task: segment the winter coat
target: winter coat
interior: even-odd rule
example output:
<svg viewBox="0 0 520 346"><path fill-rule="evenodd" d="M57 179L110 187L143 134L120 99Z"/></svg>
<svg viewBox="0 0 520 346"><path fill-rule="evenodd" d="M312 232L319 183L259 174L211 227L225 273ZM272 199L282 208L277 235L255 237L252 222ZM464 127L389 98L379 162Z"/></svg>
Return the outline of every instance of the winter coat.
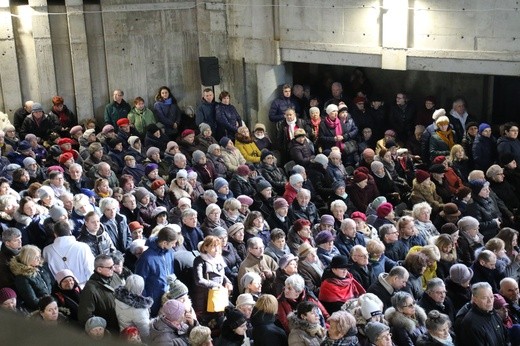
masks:
<svg viewBox="0 0 520 346"><path fill-rule="evenodd" d="M155 301L151 309L151 316L155 316L157 313L161 305L161 296L167 291L169 287L167 279L174 273L174 254L173 250L167 250L159 248L157 244L157 238L153 237L148 240L149 247L141 256L136 263L135 274L142 276L145 282L145 288L142 294L143 296L150 297Z"/></svg>
<svg viewBox="0 0 520 346"><path fill-rule="evenodd" d="M431 162L435 157L440 156L448 156L450 155L450 151L451 149L447 143L442 140L438 133L438 131L437 131L432 134L432 135L429 142L429 155ZM456 136L455 131L452 131L453 136L453 140Z"/></svg>
<svg viewBox="0 0 520 346"><path fill-rule="evenodd" d="M158 100L153 104L154 112L158 121L164 125L165 131L167 135L175 134L178 130L174 129L174 124L179 125L181 118L181 111L178 106L176 100L170 97L171 103L167 103L162 100Z"/></svg>
<svg viewBox="0 0 520 346"><path fill-rule="evenodd" d="M209 290L216 287L224 286L231 283L229 279L225 275L225 267L226 265L224 260L220 255L212 259L210 255L201 253L200 255L196 257L193 263L193 267L194 281L195 285L191 293L193 298L193 307L198 316L205 314L207 306Z"/></svg>
<svg viewBox="0 0 520 346"><path fill-rule="evenodd" d="M285 111L289 108L297 109L298 105L292 97L285 98L282 94L282 96L272 101L269 111L268 115L271 122L278 122L284 120Z"/></svg>
<svg viewBox="0 0 520 346"><path fill-rule="evenodd" d="M128 222L125 216L119 213L116 213L115 218L110 220L104 215L100 218L100 222L105 226L106 231L110 237L116 249L124 253L129 246L132 241L131 233L128 226Z"/></svg>
<svg viewBox="0 0 520 346"><path fill-rule="evenodd" d="M88 319L94 316L98 316L104 318L107 323L107 329L118 334L119 330L119 326L117 316L115 310L115 295L114 297L115 288L121 285L121 280L117 274L110 278L103 277L99 273L94 272L86 284L80 295L80 300L78 310L78 319L81 324L84 325Z"/></svg>
<svg viewBox="0 0 520 346"><path fill-rule="evenodd" d="M308 178L313 184L317 193L321 196L322 199L326 200L330 195L334 194L334 190L332 188L333 181L332 177L328 174L327 170L319 163L311 162L308 166L306 170Z"/></svg>
<svg viewBox="0 0 520 346"><path fill-rule="evenodd" d="M189 335L191 328L187 324L183 323L178 328L169 323L164 317L157 317L150 322L150 335L149 339L151 344L159 346L189 346Z"/></svg>
<svg viewBox="0 0 520 346"><path fill-rule="evenodd" d="M9 264L11 260L18 252L18 251L15 252L9 249L3 242L0 247L0 288L8 287L13 289L15 288L14 281L14 275L9 268Z"/></svg>
<svg viewBox="0 0 520 346"><path fill-rule="evenodd" d="M157 121L154 114L151 110L146 107L140 111L134 107L133 107L128 114L128 118L130 122L134 127L141 135L145 133L148 125L157 123Z"/></svg>
<svg viewBox="0 0 520 346"><path fill-rule="evenodd" d="M520 162L520 140L517 139L519 138L513 139L505 136L501 136L497 141L497 147L498 155L499 157L506 153L510 153L513 154L516 162Z"/></svg>
<svg viewBox="0 0 520 346"><path fill-rule="evenodd" d="M357 231L353 239L349 237L342 232L338 232L334 244L341 254L345 256L350 257L350 251L355 245L359 245L366 246L364 236Z"/></svg>
<svg viewBox="0 0 520 346"><path fill-rule="evenodd" d="M253 327L253 339L256 345L283 346L288 346L288 341L287 336L284 330L276 325L275 324L275 314L267 314L263 312L259 311L254 307L250 320Z"/></svg>
<svg viewBox="0 0 520 346"><path fill-rule="evenodd" d="M408 345L411 346L415 345L419 337L427 332L425 325L426 317L427 317L425 311L419 306L415 305L415 320L406 316L392 307L385 311L385 318L391 328L392 338L395 344L400 346L404 346Z"/></svg>
<svg viewBox="0 0 520 346"><path fill-rule="evenodd" d="M276 129L277 137L275 142L276 148L280 151L281 157L281 162L288 162L291 149L291 144L295 139L291 137L289 132L290 128L286 120L285 119L276 123ZM294 127L294 133L298 129L304 129L307 134L311 133L310 132L310 128L307 124L305 120L301 119L296 119ZM309 141L305 140L311 145L313 144Z"/></svg>
<svg viewBox="0 0 520 346"><path fill-rule="evenodd" d="M434 183L430 181L430 183L426 186L422 183L418 183L416 179L413 180L413 187L410 199L412 205L423 202L427 202L432 208L435 215L440 211L443 206L443 202L440 196L436 192L436 187Z"/></svg>
<svg viewBox="0 0 520 346"><path fill-rule="evenodd" d="M192 228L185 226L187 225L182 225L181 229L181 233L184 238L184 246L188 251L192 251L197 250L198 246L198 243L204 240L204 237L202 232L199 227Z"/></svg>
<svg viewBox="0 0 520 346"><path fill-rule="evenodd" d="M402 242L397 241L393 243L387 243L383 242L385 246L385 256L395 261L400 261L404 260L407 254L407 250L405 246Z"/></svg>
<svg viewBox="0 0 520 346"><path fill-rule="evenodd" d="M310 201L305 209L302 208L296 199L294 199L291 205L290 204L288 215L290 222L294 223L293 222L300 218L305 219L311 222L311 226L319 222L319 217L317 209L314 203Z"/></svg>
<svg viewBox="0 0 520 346"><path fill-rule="evenodd" d="M342 279L333 274L330 269L326 269L323 276L319 294L319 299L330 314L336 311L340 310L341 306L349 299L358 297L366 292L359 282L357 282L349 272L346 277Z"/></svg>
<svg viewBox="0 0 520 346"><path fill-rule="evenodd" d="M272 165L266 164L262 162L259 166L258 171L263 178L270 183L273 189L277 194L282 195L285 189L285 185L288 181L286 176L282 169L273 164Z"/></svg>
<svg viewBox="0 0 520 346"><path fill-rule="evenodd" d="M409 278L407 282L406 287L402 290L409 293L413 296L414 300L416 300L420 299L424 292L422 285L423 279L423 275L419 275L415 273L411 272L409 268L407 268L407 269L409 273Z"/></svg>
<svg viewBox="0 0 520 346"><path fill-rule="evenodd" d="M233 193L234 196L246 195L252 197L256 192L255 188L253 186L249 180L239 176L235 173L231 179L229 181L229 188Z"/></svg>
<svg viewBox="0 0 520 346"><path fill-rule="evenodd" d="M272 194L271 198L267 199L262 195L260 193L256 193L253 198L253 204L251 208L252 210L256 210L261 212L264 219L268 219L269 217L275 213L274 206L274 200L279 197L275 195L273 196Z"/></svg>
<svg viewBox="0 0 520 346"><path fill-rule="evenodd" d="M278 268L278 264L271 257L264 255L260 258L258 258L250 254L249 253L240 266L237 278L239 285L239 291L243 292L244 288L241 285L241 280L245 273L250 272L255 272L259 274L266 270L270 270L273 275L273 281L275 273Z"/></svg>
<svg viewBox="0 0 520 346"><path fill-rule="evenodd" d="M289 217L287 216L283 222L281 219L275 214L277 213L274 213L269 216L266 220L270 228L270 229L279 228L283 230L285 234L288 234L291 225L289 221Z"/></svg>
<svg viewBox="0 0 520 346"><path fill-rule="evenodd" d="M287 244L289 247L291 251L295 256L298 254L298 250L299 246L305 242L308 242L314 249L315 245L315 241L311 235L307 240L303 240L294 229L294 227L291 227L288 234L287 235Z"/></svg>
<svg viewBox="0 0 520 346"><path fill-rule="evenodd" d="M288 338L289 346L299 346L303 345L310 346L319 346L321 342L324 338L326 334L326 330L318 324L312 324L302 319L292 312L288 317L290 333Z"/></svg>
<svg viewBox="0 0 520 346"><path fill-rule="evenodd" d="M43 114L38 123L35 119L32 113L24 119L21 127L19 131L20 138L25 138L26 135L30 133L35 135L36 137L40 137L43 141L47 140L52 132L60 132L61 127L57 120L54 116L50 116L46 114Z"/></svg>
<svg viewBox="0 0 520 346"><path fill-rule="evenodd" d="M470 282L472 284L480 282L486 282L490 284L492 289L493 293L499 293L499 284L501 280L505 277L504 273L500 273L498 269L490 269L481 265L478 261L475 261L471 267L473 271L473 276Z"/></svg>
<svg viewBox="0 0 520 346"><path fill-rule="evenodd" d="M40 298L46 295L50 295L52 290L52 278L47 265L36 267L26 265L19 261L18 256L12 258L9 263L9 267L14 276L14 283L18 297L29 311L33 311L38 309L38 302Z"/></svg>
<svg viewBox="0 0 520 346"><path fill-rule="evenodd" d="M336 136L336 132L335 128L330 128L327 124L326 120L324 118L320 124L319 129L318 142L320 147L323 151L330 150L333 146L337 146L337 141L333 138ZM357 126L354 132L351 127L350 131L346 124L340 121L343 139L342 142L344 143L350 140L355 139L355 135L357 135ZM355 132L352 136L351 134Z"/></svg>
<svg viewBox="0 0 520 346"><path fill-rule="evenodd" d="M496 140L492 137L486 137L478 134L475 139L472 145L472 151L473 161L475 169L483 170L485 172L493 163L497 161L498 156Z"/></svg>
<svg viewBox="0 0 520 346"><path fill-rule="evenodd" d="M458 340L464 342L460 345L484 346L491 345L507 345L508 333L504 326L500 317L495 311L490 312L485 312L481 310L475 305L471 303L471 307L464 317L462 318L461 327L459 331L456 330ZM457 320L460 318L457 315Z"/></svg>
<svg viewBox="0 0 520 346"><path fill-rule="evenodd" d="M297 191L288 181L285 185L285 190L283 194L283 198L291 205L296 198L297 194Z"/></svg>
<svg viewBox="0 0 520 346"><path fill-rule="evenodd" d="M395 291L391 285L386 282L386 278L388 277L388 273L381 273L378 277L376 282L367 290L367 293L372 293L379 297L382 302L384 306L383 311L391 307L391 297L394 295Z"/></svg>
<svg viewBox="0 0 520 346"><path fill-rule="evenodd" d="M227 178L228 169L225 162L223 157L221 156L216 156L212 154L208 153L206 156L208 160L209 161L213 164L216 175L219 177Z"/></svg>
<svg viewBox="0 0 520 346"><path fill-rule="evenodd" d="M419 301L418 300L418 305L424 309L426 314L433 310L436 310L444 314L448 315L452 323L454 323L455 313L453 305L449 297L444 300L443 305L436 302L425 292Z"/></svg>
<svg viewBox="0 0 520 346"><path fill-rule="evenodd" d="M109 124L114 126L114 128L118 128L117 124L117 120L127 117L127 116L131 109L131 107L124 99L119 104L114 101L106 105L104 112L104 120L105 124Z"/></svg>
<svg viewBox="0 0 520 346"><path fill-rule="evenodd" d="M129 326L134 326L138 328L140 336L144 338L148 337L150 320L149 308L153 305L153 300L152 298L139 295L133 293L123 286L121 286L115 289L115 310L119 324L120 331Z"/></svg>
<svg viewBox="0 0 520 346"><path fill-rule="evenodd" d="M498 208L498 206L494 200L490 197L485 199L479 196L473 196L472 197L473 201L468 204L466 213L468 216L472 216L478 220L480 225L479 229L480 233L484 235L484 240L485 242L493 237L498 233L499 229L498 225L494 219L502 217L502 214Z"/></svg>
<svg viewBox="0 0 520 346"><path fill-rule="evenodd" d="M351 266L349 267L349 271L352 275L355 280L360 283L362 287L366 290L373 284L377 281L377 276L374 272L372 268L371 264L369 264L364 268L357 264L353 262Z"/></svg>
<svg viewBox="0 0 520 346"><path fill-rule="evenodd" d="M81 289L76 281L74 287L70 290L63 290L56 285L54 285L52 295L56 300L59 307L69 311L68 317L74 321L78 321L78 315L79 301Z"/></svg>
<svg viewBox="0 0 520 346"><path fill-rule="evenodd" d="M319 309L320 321L321 325L324 326L326 321L330 316L330 315L320 301L316 297L315 295L306 288L300 293L299 297L294 300L285 298L283 292L278 298L278 306L277 321L285 331L288 335L290 331L288 318L289 314L296 311L298 304L303 301L313 302Z"/></svg>
<svg viewBox="0 0 520 346"><path fill-rule="evenodd" d="M319 289L322 283L321 276L323 272L324 268L320 260L314 264L317 265L321 268L321 272L317 271L317 269L310 263L305 260L300 259L298 262L298 274L300 274L304 280L306 288L316 296L319 294Z"/></svg>
<svg viewBox="0 0 520 346"><path fill-rule="evenodd" d="M81 228L80 234L77 239L78 241L86 243L90 248L94 256L97 256L101 254L109 254L113 252L115 248L109 235L105 230L104 224L101 224L99 229L95 235L91 234L87 229L85 223Z"/></svg>
<svg viewBox="0 0 520 346"><path fill-rule="evenodd" d="M14 214L14 218L17 222L15 227L21 231L22 235L22 245L32 244L42 249L52 240L52 235L47 234L44 230L43 224L43 220L45 217L41 218L39 213L31 217L21 214L17 209ZM47 213L44 207L37 205L37 209L43 215Z"/></svg>
<svg viewBox="0 0 520 346"><path fill-rule="evenodd" d="M312 142L307 140L303 142L303 144L293 139L288 144L289 151L289 155L290 159L294 161L297 164L301 165L305 167L308 166L311 161L314 157L315 151Z"/></svg>
<svg viewBox="0 0 520 346"><path fill-rule="evenodd" d="M222 103L218 103L216 106L217 135L218 139L226 136L232 140L234 140L236 134L238 129L242 124L242 120L238 112L234 106L230 104L226 105Z"/></svg>
<svg viewBox="0 0 520 346"><path fill-rule="evenodd" d="M198 126L202 123L205 123L209 125L211 129L213 134L217 134L216 112L215 110L216 106L216 102L207 102L206 100L202 99L200 104L197 108L196 113L196 123Z"/></svg>
<svg viewBox="0 0 520 346"><path fill-rule="evenodd" d="M331 251L327 251L324 249L318 246L317 249L317 254L324 267L328 267L333 257L337 256L341 254L335 245L332 247Z"/></svg>
<svg viewBox="0 0 520 346"><path fill-rule="evenodd" d="M350 197L351 202L353 203L357 210L364 212L368 206L375 198L379 196L379 191L375 182L370 176L366 187L362 189L356 184L352 181L348 183L346 187L346 191Z"/></svg>
<svg viewBox="0 0 520 346"><path fill-rule="evenodd" d="M483 240L483 236L479 233L479 241L477 242L472 239L464 232L460 232L460 236L457 242L457 256L459 261L465 265L470 266L475 260L475 251L479 248L484 246Z"/></svg>
<svg viewBox="0 0 520 346"><path fill-rule="evenodd" d="M241 165L246 164L246 160L245 159L238 149L234 148L230 149L222 148L222 156L224 163L229 171L233 173L237 170L238 166Z"/></svg>
<svg viewBox="0 0 520 346"><path fill-rule="evenodd" d="M235 141L235 146L241 153L244 158L245 158L247 163L251 163L256 164L260 162L260 157L261 153L253 140L249 137L245 137L237 133Z"/></svg>

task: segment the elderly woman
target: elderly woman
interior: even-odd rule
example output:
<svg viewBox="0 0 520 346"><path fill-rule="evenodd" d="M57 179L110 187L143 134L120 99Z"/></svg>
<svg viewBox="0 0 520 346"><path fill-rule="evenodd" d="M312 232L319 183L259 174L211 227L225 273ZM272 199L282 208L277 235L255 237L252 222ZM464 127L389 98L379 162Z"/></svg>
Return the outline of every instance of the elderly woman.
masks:
<svg viewBox="0 0 520 346"><path fill-rule="evenodd" d="M233 291L233 287L230 281L225 275L225 269L226 264L221 254L221 241L218 237L212 236L206 236L200 247L200 255L196 257L193 264L194 272L194 279L195 285L193 293L194 302L193 306L197 315L201 321L208 322L214 319L218 318L217 314L206 311L209 289L224 287L229 291Z"/></svg>
<svg viewBox="0 0 520 346"><path fill-rule="evenodd" d="M330 313L340 310L342 305L348 300L352 298L356 298L365 293L365 290L360 283L356 281L348 270L349 265L349 260L347 256L340 255L333 258L329 266L325 271L323 275L319 295L319 299Z"/></svg>
<svg viewBox="0 0 520 346"><path fill-rule="evenodd" d="M272 151L267 150L263 150L260 156L261 160L258 171L263 178L268 181L278 195L282 195L285 189L285 185L287 182L287 177L281 168L277 167L276 163L276 159Z"/></svg>
<svg viewBox="0 0 520 346"><path fill-rule="evenodd" d="M230 138L226 137L222 137L219 143L221 147L221 152L224 163L230 173L235 173L240 165L246 164L246 160L238 149L234 146L233 142Z"/></svg>
<svg viewBox="0 0 520 346"><path fill-rule="evenodd" d="M290 276L298 272L298 258L292 254L287 254L282 256L278 262L278 268L276 271L276 277L273 284L274 288L274 292L276 296L280 295L284 289L285 284L285 280Z"/></svg>
<svg viewBox="0 0 520 346"><path fill-rule="evenodd" d="M380 195L386 197L388 201L394 204L398 204L400 201L399 190L396 183L392 179L389 173L384 167L383 163L377 161L373 161L370 165L371 172L375 182Z"/></svg>
<svg viewBox="0 0 520 346"><path fill-rule="evenodd" d="M473 180L469 182L472 190L472 202L468 203L466 214L475 218L479 221L480 227L480 231L484 237L485 242L495 236L501 228L502 222L502 214L497 204L496 199L490 197L490 193L489 182L482 180Z"/></svg>
<svg viewBox="0 0 520 346"><path fill-rule="evenodd" d="M334 244L335 238L333 234L329 231L321 231L315 236L315 240L317 248L317 253L318 257L323 265L323 267L327 267L335 256L340 255L340 252Z"/></svg>
<svg viewBox="0 0 520 346"><path fill-rule="evenodd" d="M31 311L38 309L38 302L41 297L51 294L52 284L51 274L46 264L43 264L41 256L41 250L33 245L24 245L21 249L18 255L14 256L9 263L9 268L13 274L15 287L19 297L24 303L27 309Z"/></svg>
<svg viewBox="0 0 520 346"><path fill-rule="evenodd" d="M228 175L228 169L222 155L222 150L219 144L213 144L208 147L206 156L208 160L212 162L216 173L218 177L226 178Z"/></svg>
<svg viewBox="0 0 520 346"><path fill-rule="evenodd" d="M240 211L241 203L235 198L230 198L224 202L221 218L225 223L228 228L234 224L238 222L243 222L244 218L240 215Z"/></svg>
<svg viewBox="0 0 520 346"><path fill-rule="evenodd" d="M416 304L412 296L408 292L397 291L391 299L392 306L385 311L385 318L391 328L392 338L396 345L416 345L418 339L421 335L426 334L426 329L425 325L426 319L426 314L422 308Z"/></svg>
<svg viewBox="0 0 520 346"><path fill-rule="evenodd" d="M177 172L175 180L174 178L170 185L170 191L176 201L181 200L179 199L185 197L191 199L191 195L193 191L192 186L188 183L187 179L188 175L187 170L182 169Z"/></svg>
<svg viewBox="0 0 520 346"><path fill-rule="evenodd" d="M415 220L414 223L420 235L428 241L434 236L440 235L438 231L430 219L432 208L427 202L422 202L414 205L412 210L412 214Z"/></svg>
<svg viewBox="0 0 520 346"><path fill-rule="evenodd" d="M242 276L240 284L243 288L243 292L251 295L255 301L261 296L262 286L262 277L258 273L254 272L247 272Z"/></svg>
<svg viewBox="0 0 520 346"><path fill-rule="evenodd" d="M225 309L225 319L222 325L221 330L221 334L219 338L216 343L217 346L240 346L249 344L249 339L246 335L247 329L247 320L244 314L240 311L234 308L230 307Z"/></svg>
<svg viewBox="0 0 520 346"><path fill-rule="evenodd" d="M338 119L338 107L333 104L329 104L326 109L327 116L320 123L318 138L318 142L322 150L325 151L330 150L333 146L337 146L340 150L342 152L346 154L354 154L354 152L347 152L345 143L354 139L357 134L357 127L349 129L347 125Z"/></svg>
<svg viewBox="0 0 520 346"><path fill-rule="evenodd" d="M195 150L192 155L193 170L198 174L198 180L202 183L203 187L207 189L212 188L214 180L219 176L216 173L212 162L207 160L206 154L199 150Z"/></svg>
<svg viewBox="0 0 520 346"><path fill-rule="evenodd" d="M448 117L444 115L438 117L435 121L437 128L430 138L429 146L430 160L431 161L438 156L449 156L451 148L455 145L455 139L456 135L454 131L450 128L450 122Z"/></svg>
<svg viewBox="0 0 520 346"><path fill-rule="evenodd" d="M294 138L291 139L289 143L289 152L290 158L297 164L304 166L308 166L315 156L315 150L312 142L306 138L306 132L304 128L299 128L294 131Z"/></svg>
<svg viewBox="0 0 520 346"><path fill-rule="evenodd" d="M260 163L261 159L261 153L257 146L251 137L249 129L245 126L240 126L237 131L235 138L235 144L236 148L240 151L242 155L246 160L247 163L251 163L255 164Z"/></svg>
<svg viewBox="0 0 520 346"><path fill-rule="evenodd" d="M356 319L353 315L346 311L340 310L332 314L327 321L330 326L327 332L326 339L320 344L323 346L338 346L336 345L354 346L359 344L359 341L357 337Z"/></svg>
<svg viewBox="0 0 520 346"><path fill-rule="evenodd" d="M188 183L192 186L193 190L191 194L191 198L194 202L195 201L204 194L205 190L200 181L198 181L198 173L194 171L190 171L188 174L188 178L187 179ZM212 185L210 188L214 187Z"/></svg>
<svg viewBox="0 0 520 346"><path fill-rule="evenodd" d="M68 320L67 316L61 312L60 312L58 307L57 302L52 296L47 295L40 298L38 302L38 310L34 311L30 316L31 319L42 321L47 326L51 325L55 325L67 322Z"/></svg>
<svg viewBox="0 0 520 346"><path fill-rule="evenodd" d="M457 225L460 232L460 236L458 240L458 245L457 254L460 262L465 264L469 267L475 260L475 250L479 248L484 246L483 235L479 231L479 221L473 217L469 216L465 216L458 221Z"/></svg>
<svg viewBox="0 0 520 346"><path fill-rule="evenodd" d="M434 241L434 245L439 249L440 255L440 259L437 263L437 267L436 272L437 277L444 279L449 275L449 270L451 266L458 262L457 258L456 243L453 238L458 237L458 233L459 231L454 224L449 224L449 223L442 227L443 234L439 235ZM454 230L454 236L444 233L447 229Z"/></svg>
<svg viewBox="0 0 520 346"><path fill-rule="evenodd" d="M120 286L116 289L114 294L115 298L115 310L119 325L120 330L122 330L129 326L136 326L138 329L141 336L146 338L149 334L149 323L150 319L149 310L153 303L153 299L142 295L144 288L144 279L138 275L131 275L126 278L124 286Z"/></svg>
<svg viewBox="0 0 520 346"><path fill-rule="evenodd" d="M211 235L214 229L218 227L222 227L227 231L228 227L225 222L221 218L221 209L216 203L212 203L207 206L205 211L206 217L201 225L201 229L205 236Z"/></svg>
<svg viewBox="0 0 520 346"><path fill-rule="evenodd" d="M441 210L443 206L443 202L441 197L436 193L436 188L435 184L431 181L429 173L423 170L418 169L415 175L415 179L413 180L413 184L412 193L410 199L412 203L417 204L423 202L427 202L435 211L437 213Z"/></svg>
<svg viewBox="0 0 520 346"><path fill-rule="evenodd" d="M305 243L309 243L313 247L315 247L315 243L312 236L311 225L311 221L301 218L295 221L292 227L291 227L287 236L287 243L293 254L296 255L300 246Z"/></svg>
<svg viewBox="0 0 520 346"><path fill-rule="evenodd" d="M451 328L452 324L448 315L442 313L436 310L433 310L428 313L427 318L425 324L427 330L427 334L422 334L417 340L417 344L415 344L419 346L442 345L454 345L454 338L451 334Z"/></svg>
<svg viewBox="0 0 520 346"><path fill-rule="evenodd" d="M51 241L50 237L43 233L43 228L41 225L42 218L46 213L45 208L40 206L30 197L23 197L20 201L18 209L14 214L14 218L17 222L15 227L21 231L22 235L22 242L24 245L29 244L33 244L38 246L42 249Z"/></svg>
<svg viewBox="0 0 520 346"><path fill-rule="evenodd" d="M241 222L237 222L228 228L228 236L229 241L237 251L239 256L242 261L247 257L247 252L246 245L244 241L244 226Z"/></svg>
<svg viewBox="0 0 520 346"><path fill-rule="evenodd" d="M78 313L79 301L81 289L77 280L73 273L69 269L65 269L56 273L55 277L57 285L53 285L52 296L56 299L58 306L67 309L69 312L68 316L71 320L76 321L78 320Z"/></svg>
<svg viewBox="0 0 520 346"><path fill-rule="evenodd" d="M124 252L128 249L132 240L126 217L119 213L119 203L114 198L108 197L100 200L99 207L102 215L99 221L105 225L105 229L117 250Z"/></svg>
<svg viewBox="0 0 520 346"><path fill-rule="evenodd" d="M305 285L304 279L298 274L293 274L286 279L284 289L282 293L279 297L279 301L277 318L280 323L286 332L289 333L290 331L288 319L289 314L297 309L298 304L304 301L312 302L318 307L320 320L320 324L324 326L326 320L329 316L328 312L318 299L310 292Z"/></svg>
<svg viewBox="0 0 520 346"><path fill-rule="evenodd" d="M308 290L317 296L319 292L319 288L322 282L321 278L324 271L324 267L317 255L316 249L309 244L305 243L300 246L298 250L298 271L300 275L304 278L306 286Z"/></svg>
<svg viewBox="0 0 520 346"><path fill-rule="evenodd" d="M330 206L330 210L334 218L334 230L339 231L341 227L342 221L344 220L345 214L347 211L347 206L344 201L338 200L336 200L331 202Z"/></svg>

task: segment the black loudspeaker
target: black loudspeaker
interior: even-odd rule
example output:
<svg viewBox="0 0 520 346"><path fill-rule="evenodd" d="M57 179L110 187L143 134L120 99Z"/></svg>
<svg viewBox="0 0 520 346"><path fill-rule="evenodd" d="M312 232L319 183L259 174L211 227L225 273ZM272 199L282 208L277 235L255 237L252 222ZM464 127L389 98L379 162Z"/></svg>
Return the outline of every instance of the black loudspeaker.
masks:
<svg viewBox="0 0 520 346"><path fill-rule="evenodd" d="M219 62L217 57L199 57L200 74L201 80L202 85L207 86L212 86L220 84Z"/></svg>

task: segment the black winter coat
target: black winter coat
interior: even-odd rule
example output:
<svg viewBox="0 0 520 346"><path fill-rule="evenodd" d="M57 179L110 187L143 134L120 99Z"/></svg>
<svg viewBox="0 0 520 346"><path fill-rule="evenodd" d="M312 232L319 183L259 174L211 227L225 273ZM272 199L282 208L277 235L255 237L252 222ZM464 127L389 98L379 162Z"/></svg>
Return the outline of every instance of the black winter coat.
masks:
<svg viewBox="0 0 520 346"><path fill-rule="evenodd" d="M473 161L475 169L483 170L485 172L497 159L497 147L496 140L492 137L486 137L479 134L475 139L472 146L472 153Z"/></svg>
<svg viewBox="0 0 520 346"><path fill-rule="evenodd" d="M418 305L424 309L427 314L432 310L436 310L444 314L448 315L453 325L454 322L455 314L453 305L449 297L447 297L442 305L437 303L425 292L422 297L418 302Z"/></svg>
<svg viewBox="0 0 520 346"><path fill-rule="evenodd" d="M308 178L312 182L316 192L323 200L327 200L330 195L334 194L334 190L332 189L332 185L334 181L325 168L319 163L311 162L308 166L306 171Z"/></svg>
<svg viewBox="0 0 520 346"><path fill-rule="evenodd" d="M498 314L494 310L490 313L481 310L473 304L470 309L464 317L463 317L460 330L456 330L458 342L462 345L482 346L493 345L507 345L507 332Z"/></svg>
<svg viewBox="0 0 520 346"><path fill-rule="evenodd" d="M9 266L15 278L14 279L15 288L18 295L18 299L22 301L25 307L31 312L38 309L38 302L41 297L52 294L52 276L46 264L41 267L33 267L20 262L17 257L11 259Z"/></svg>
<svg viewBox="0 0 520 346"><path fill-rule="evenodd" d="M237 197L241 195L244 195L252 197L255 193L256 192L253 186L250 182L249 180L244 180L236 176L236 173L231 179L229 182L229 188L233 193L233 195Z"/></svg>
<svg viewBox="0 0 520 346"><path fill-rule="evenodd" d="M258 171L264 179L270 183L274 191L279 195L283 195L285 189L285 185L287 181L287 178L282 169L281 169L275 165L268 165L262 162L259 167Z"/></svg>
<svg viewBox="0 0 520 346"><path fill-rule="evenodd" d="M124 253L129 246L132 241L131 233L128 226L128 222L126 216L121 214L117 213L114 220L110 220L104 215L100 218L100 222L105 226L106 231L110 237L116 249Z"/></svg>
<svg viewBox="0 0 520 346"><path fill-rule="evenodd" d="M479 231L484 235L484 242L485 242L493 237L498 233L499 229L498 225L494 219L503 217L495 201L490 197L485 199L479 196L472 195L473 202L468 203L466 214L469 216L472 216L478 220L480 225Z"/></svg>
<svg viewBox="0 0 520 346"><path fill-rule="evenodd" d="M80 234L77 239L78 241L86 243L90 248L95 257L101 254L110 254L115 249L111 239L107 232L105 232L104 224L101 224L99 229L96 235L90 234L84 224L81 229Z"/></svg>
<svg viewBox="0 0 520 346"><path fill-rule="evenodd" d="M287 336L284 330L275 324L275 314L266 314L257 310L258 309L254 308L251 317L251 323L253 327L253 339L256 345L283 346L288 346L288 341Z"/></svg>
<svg viewBox="0 0 520 346"><path fill-rule="evenodd" d="M302 144L293 139L288 143L290 159L294 161L295 163L306 167L314 157L315 152L312 144L310 141L306 141Z"/></svg>
<svg viewBox="0 0 520 346"><path fill-rule="evenodd" d="M377 277L372 269L372 265L368 264L366 270L357 264L353 262L349 270L350 274L351 273L355 280L359 282L363 287L366 291L373 284L377 281Z"/></svg>
<svg viewBox="0 0 520 346"><path fill-rule="evenodd" d="M289 209L288 215L290 220L291 224L298 219L302 218L307 220L311 222L311 226L319 222L319 217L317 209L313 202L309 202L305 210L301 207L296 199L295 199Z"/></svg>

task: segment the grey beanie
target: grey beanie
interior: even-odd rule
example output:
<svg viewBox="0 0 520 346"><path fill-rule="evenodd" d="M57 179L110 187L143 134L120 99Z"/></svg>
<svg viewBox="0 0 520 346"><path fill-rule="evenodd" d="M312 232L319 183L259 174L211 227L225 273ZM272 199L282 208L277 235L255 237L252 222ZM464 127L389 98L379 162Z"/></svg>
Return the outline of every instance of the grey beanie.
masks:
<svg viewBox="0 0 520 346"><path fill-rule="evenodd" d="M179 280L174 276L171 277L173 278L169 279L168 278L169 284L168 296L172 299L177 299L189 293L189 291L187 287L183 282Z"/></svg>
<svg viewBox="0 0 520 346"><path fill-rule="evenodd" d="M215 150L220 148L220 145L215 143L213 144L211 144L208 148L207 153L212 155Z"/></svg>
<svg viewBox="0 0 520 346"><path fill-rule="evenodd" d="M479 227L479 223L477 219L473 217L469 216L465 216L458 221L457 226L461 232L467 231L472 229L476 229Z"/></svg>
<svg viewBox="0 0 520 346"><path fill-rule="evenodd" d="M329 160L328 159L324 154L319 154L314 158L314 162L321 164L325 169L328 165Z"/></svg>
<svg viewBox="0 0 520 346"><path fill-rule="evenodd" d="M384 166L383 163L379 161L373 161L370 167L372 172L375 173L380 169L385 167Z"/></svg>
<svg viewBox="0 0 520 346"><path fill-rule="evenodd" d="M299 165L295 165L294 167L293 165L292 172L301 174L305 173L305 168L303 166Z"/></svg>
<svg viewBox="0 0 520 346"><path fill-rule="evenodd" d="M29 165L37 163L36 160L31 157L27 157L23 160L23 164L25 168L28 168Z"/></svg>
<svg viewBox="0 0 520 346"><path fill-rule="evenodd" d="M90 318L89 318L86 323L85 326L85 331L88 332L94 328L99 327L106 328L107 324L106 320L103 318L98 316L94 316Z"/></svg>
<svg viewBox="0 0 520 346"><path fill-rule="evenodd" d="M209 126L207 123L200 123L199 125L199 129L202 135L206 130L211 130L210 124Z"/></svg>
<svg viewBox="0 0 520 346"><path fill-rule="evenodd" d="M198 164L198 162L206 155L201 150L197 150L192 153L192 160L193 164Z"/></svg>
<svg viewBox="0 0 520 346"><path fill-rule="evenodd" d="M49 210L49 215L52 219L55 222L59 221L62 216L64 216L68 215L68 214L67 210L60 206L55 204Z"/></svg>
<svg viewBox="0 0 520 346"><path fill-rule="evenodd" d="M296 173L296 174L291 175L289 179L290 185L294 187L297 184L304 181L304 180L301 174Z"/></svg>
<svg viewBox="0 0 520 346"><path fill-rule="evenodd" d="M390 330L390 328L386 325L382 323L378 322L369 322L365 327L365 334L371 343L375 343L378 338L384 332Z"/></svg>
<svg viewBox="0 0 520 346"><path fill-rule="evenodd" d="M268 181L264 179L260 179L257 183L256 185L256 189L259 193L264 190L268 188L272 188L272 186Z"/></svg>

